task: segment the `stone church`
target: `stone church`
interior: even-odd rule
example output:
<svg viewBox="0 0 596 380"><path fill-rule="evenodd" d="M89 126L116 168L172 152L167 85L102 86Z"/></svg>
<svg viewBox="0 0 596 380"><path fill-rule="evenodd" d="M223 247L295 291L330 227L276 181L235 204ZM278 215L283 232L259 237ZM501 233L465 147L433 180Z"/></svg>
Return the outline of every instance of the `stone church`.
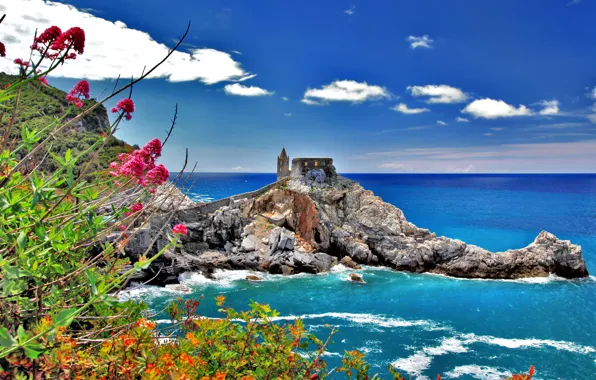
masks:
<svg viewBox="0 0 596 380"><path fill-rule="evenodd" d="M296 178L305 175L310 170L315 169L319 169L324 171L327 178L332 178L336 176L336 173L332 158L294 158L290 169L290 158L287 154L284 147L277 159L277 179L278 181L286 177L294 177Z"/></svg>

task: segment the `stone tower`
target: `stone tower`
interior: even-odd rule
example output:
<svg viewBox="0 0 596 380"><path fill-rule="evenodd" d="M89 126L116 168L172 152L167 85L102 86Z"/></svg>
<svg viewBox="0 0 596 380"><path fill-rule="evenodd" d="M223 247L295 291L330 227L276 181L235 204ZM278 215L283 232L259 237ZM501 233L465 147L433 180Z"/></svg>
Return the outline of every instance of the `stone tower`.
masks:
<svg viewBox="0 0 596 380"><path fill-rule="evenodd" d="M282 179L282 178L289 177L291 174L289 165L290 161L289 157L286 152L285 148L283 148L281 153L277 160L277 179L278 181Z"/></svg>

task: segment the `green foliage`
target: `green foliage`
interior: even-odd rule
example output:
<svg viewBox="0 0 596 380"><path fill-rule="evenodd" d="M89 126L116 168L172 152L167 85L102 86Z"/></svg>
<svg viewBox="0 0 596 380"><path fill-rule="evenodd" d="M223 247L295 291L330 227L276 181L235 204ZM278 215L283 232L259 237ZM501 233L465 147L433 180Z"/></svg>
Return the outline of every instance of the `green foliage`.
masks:
<svg viewBox="0 0 596 380"><path fill-rule="evenodd" d="M8 144L14 146L22 141L22 128L40 131L58 119L65 123L77 114L68 111L70 104L65 100L66 93L51 86L46 86L36 81L21 87L18 110L10 134ZM64 155L68 148L76 155L84 151L100 137L101 133L109 130L110 125L106 109L103 105L99 105L83 117L81 121L59 133L50 143L52 152L58 155ZM91 160L89 156L83 157L74 168L74 173L78 174L84 165L91 161L92 164L88 171L88 179L92 179L92 174L99 170L106 169L111 161L120 153L128 153L133 150L132 146L110 135L108 141L97 160ZM20 81L19 76L0 73L0 85L3 89L8 85L14 85ZM40 170L50 174L58 168L56 160L50 156L40 165ZM82 101L87 109L97 103L94 99ZM29 166L39 163L44 155L38 154ZM39 138L43 139L48 137L50 130L46 130L40 134ZM9 119L5 117L0 128L8 126ZM14 105L15 98L5 104L6 108ZM19 158L23 157L22 153Z"/></svg>

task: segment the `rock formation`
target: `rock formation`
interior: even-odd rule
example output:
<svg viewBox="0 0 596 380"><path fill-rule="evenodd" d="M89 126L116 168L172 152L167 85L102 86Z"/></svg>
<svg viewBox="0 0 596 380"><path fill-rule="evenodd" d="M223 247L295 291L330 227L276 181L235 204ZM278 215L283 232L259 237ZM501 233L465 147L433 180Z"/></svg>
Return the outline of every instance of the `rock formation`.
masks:
<svg viewBox="0 0 596 380"><path fill-rule="evenodd" d="M358 269L361 264L386 266L397 270L421 273L428 272L466 278L510 279L554 275L566 278L577 278L589 276L580 247L544 231L528 247L494 253L458 240L440 237L407 221L401 209L385 202L353 181L338 176L330 185L313 187L301 178L284 179L263 193L249 198L232 200L212 213L207 206L199 206L176 212L168 224L185 223L190 233L183 238L181 247L165 254L144 274L159 284L176 282L178 274L185 271L201 271L208 273L216 268L237 269L249 269L289 275L300 272L318 273L327 271L339 262L348 267ZM149 229L138 235L147 235L145 242L158 233L167 217L153 217ZM136 242L126 249L133 258L143 249L143 243ZM159 237L156 249L164 245L167 237Z"/></svg>

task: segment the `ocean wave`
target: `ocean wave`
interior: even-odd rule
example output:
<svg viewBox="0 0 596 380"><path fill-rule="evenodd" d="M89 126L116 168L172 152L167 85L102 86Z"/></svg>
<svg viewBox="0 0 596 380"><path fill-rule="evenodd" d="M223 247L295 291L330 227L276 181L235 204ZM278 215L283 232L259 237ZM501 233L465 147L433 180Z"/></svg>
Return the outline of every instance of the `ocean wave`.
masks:
<svg viewBox="0 0 596 380"><path fill-rule="evenodd" d="M583 354L588 354L596 352L596 351L593 347L580 345L572 342L564 341L557 341L545 339L541 339L529 338L525 339L511 338L502 338L490 336L479 336L472 333L460 335L464 344L482 343L490 345L495 345L512 349L549 347L557 349L557 350Z"/></svg>
<svg viewBox="0 0 596 380"><path fill-rule="evenodd" d="M460 334L455 336L443 338L438 346L429 347L425 347L411 355L407 357L398 359L391 364L396 368L406 372L411 375L419 378L424 370L428 369L432 361L433 357L449 354L456 354L469 352L471 350L470 345L479 343L499 346L511 349L518 349L550 347L558 350L581 354L593 354L596 350L592 347L579 345L572 342L530 338L502 338L491 336L476 335L472 333L468 334ZM486 370L478 372L485 377L476 377L479 379L500 379L500 377L488 377L493 375L491 367L463 366L455 368L460 372L452 372L454 373L462 373L456 377L473 374L465 371L470 371L474 368L483 368Z"/></svg>
<svg viewBox="0 0 596 380"><path fill-rule="evenodd" d="M386 317L384 316L365 313L353 313L331 312L325 312L327 313L311 314L305 314L296 316L292 315L286 316L278 316L271 319L275 321L302 319L302 320L321 319L327 318L345 320L360 325L370 325L375 327L394 328L419 326L430 329L440 329L437 323L427 320L407 320L399 318Z"/></svg>
<svg viewBox="0 0 596 380"><path fill-rule="evenodd" d="M500 380L504 378L512 375L512 373L506 370L501 370L497 368L485 366L471 365L466 365L462 366L457 366L452 370L445 373L445 377L454 378L458 378L462 376L471 376L472 378L484 380Z"/></svg>

